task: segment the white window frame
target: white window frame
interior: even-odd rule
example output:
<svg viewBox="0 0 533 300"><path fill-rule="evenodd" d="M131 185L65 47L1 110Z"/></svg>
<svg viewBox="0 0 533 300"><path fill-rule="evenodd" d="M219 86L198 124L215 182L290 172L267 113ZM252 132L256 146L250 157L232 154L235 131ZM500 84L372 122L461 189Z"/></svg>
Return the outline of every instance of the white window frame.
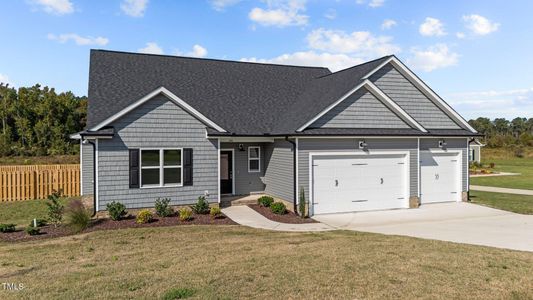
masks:
<svg viewBox="0 0 533 300"><path fill-rule="evenodd" d="M147 188L155 188L178 187L183 187L183 148L141 148L139 152L139 178L140 188L146 189ZM159 184L143 185L142 180L142 169L159 169ZM164 184L164 168L179 168L181 175L181 183ZM145 151L155 151L155 150L159 151L159 166L144 166L143 168L142 161L142 152ZM181 157L180 165L164 166L164 150L179 150L181 153L180 157Z"/></svg>
<svg viewBox="0 0 533 300"><path fill-rule="evenodd" d="M248 172L251 173L256 173L261 172L261 147L259 146L249 146L248 149ZM259 169L255 170L250 169L250 161L252 161L253 160L257 160L258 162L258 168ZM253 148L257 148L258 150L258 157L256 158L252 158L250 157L251 151L249 150Z"/></svg>

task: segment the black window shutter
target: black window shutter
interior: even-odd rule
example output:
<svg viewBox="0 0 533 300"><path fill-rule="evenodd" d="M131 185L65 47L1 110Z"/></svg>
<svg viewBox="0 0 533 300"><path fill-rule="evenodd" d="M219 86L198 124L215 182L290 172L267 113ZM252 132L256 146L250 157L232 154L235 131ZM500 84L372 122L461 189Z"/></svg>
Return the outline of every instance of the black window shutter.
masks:
<svg viewBox="0 0 533 300"><path fill-rule="evenodd" d="M185 186L192 186L193 184L193 149L191 148L184 148L183 151L183 175L184 173L183 184Z"/></svg>
<svg viewBox="0 0 533 300"><path fill-rule="evenodd" d="M129 149L129 187L132 188L139 188L139 180L140 176L139 171L139 149Z"/></svg>

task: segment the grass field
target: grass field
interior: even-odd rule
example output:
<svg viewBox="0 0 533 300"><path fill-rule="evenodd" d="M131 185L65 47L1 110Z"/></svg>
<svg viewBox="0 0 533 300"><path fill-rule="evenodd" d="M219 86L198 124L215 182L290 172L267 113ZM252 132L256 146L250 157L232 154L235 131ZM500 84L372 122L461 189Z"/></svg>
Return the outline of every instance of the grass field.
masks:
<svg viewBox="0 0 533 300"><path fill-rule="evenodd" d="M520 195L497 193L486 192L476 191L470 191L470 199L472 203L479 204L495 208L513 212L523 214L529 214L533 215L533 196Z"/></svg>
<svg viewBox="0 0 533 300"><path fill-rule="evenodd" d="M15 224L19 227L23 227L28 226L33 218L44 219L47 217L47 211L46 200L25 200L27 201L0 202L0 223L10 223ZM76 197L70 198L65 198L61 200L65 205L70 199L75 199Z"/></svg>
<svg viewBox="0 0 533 300"><path fill-rule="evenodd" d="M295 298L317 299L332 298L354 299L367 298L421 298L434 299L467 298L471 299L504 298L524 299L533 297L533 253L506 250L405 237L342 231L318 233L286 233L257 230L239 226L180 226L178 227L130 229L98 232L49 240L12 244L0 244L0 276L3 282L22 283L25 288L19 292L0 290L0 299L38 298L43 299L158 299L171 289L180 289L200 299Z"/></svg>
<svg viewBox="0 0 533 300"><path fill-rule="evenodd" d="M504 172L520 173L522 175L514 176L509 176L477 178L471 178L470 183L472 185L492 186L499 187L522 189L533 189L533 157L529 157L521 158L513 157L509 150L483 148L481 157L483 164L487 165L493 161L495 164L495 171Z"/></svg>

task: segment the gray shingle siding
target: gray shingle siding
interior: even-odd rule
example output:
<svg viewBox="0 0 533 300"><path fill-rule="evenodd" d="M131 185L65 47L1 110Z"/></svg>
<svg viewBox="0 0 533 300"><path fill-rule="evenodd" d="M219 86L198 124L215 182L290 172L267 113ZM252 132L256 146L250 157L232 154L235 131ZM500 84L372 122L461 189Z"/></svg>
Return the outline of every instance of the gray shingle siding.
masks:
<svg viewBox="0 0 533 300"><path fill-rule="evenodd" d="M266 187L264 192L277 198L292 202L294 193L293 188L294 188L293 183L294 178L293 171L293 153L292 144L283 140L275 140L275 143L265 143L266 154L265 157L266 162L265 179Z"/></svg>
<svg viewBox="0 0 533 300"><path fill-rule="evenodd" d="M205 125L170 101L165 96L159 95L143 104L110 125L115 126L116 134L111 140L99 139L98 152L98 173L99 179L98 188L99 210L105 210L107 204L112 201L120 201L130 208L153 207L155 200L159 197L166 197L171 199L171 205L193 204L206 190L211 194L207 198L209 202L216 202L218 198L218 141L206 139ZM129 148L166 148L193 148L193 185L180 187L145 188L129 189Z"/></svg>
<svg viewBox="0 0 533 300"><path fill-rule="evenodd" d="M309 152L359 152L362 150L356 149L357 143L361 138L346 138L324 139L312 139L314 138L304 139L299 139L298 164L298 188L303 187L305 191L307 202L309 199ZM409 180L410 192L410 196L418 196L418 152L417 150L418 142L416 138L394 139L378 138L366 139L369 149L376 151L385 150L408 150L410 158L410 176Z"/></svg>
<svg viewBox="0 0 533 300"><path fill-rule="evenodd" d="M310 125L310 128L411 128L407 124L388 108L372 94L364 88L355 92L342 102L334 107L320 118Z"/></svg>
<svg viewBox="0 0 533 300"><path fill-rule="evenodd" d="M457 129L461 128L407 79L390 64L388 64L372 75L369 79L393 100L418 122L427 129Z"/></svg>
<svg viewBox="0 0 533 300"><path fill-rule="evenodd" d="M467 138L445 138L446 144L447 144L446 148L449 150L462 150L462 191L466 192L468 189L468 149ZM439 149L438 144L439 139L423 138L425 139L420 139L420 150Z"/></svg>
<svg viewBox="0 0 533 300"><path fill-rule="evenodd" d="M82 184L82 195L91 195L94 193L93 186L94 175L93 152L93 146L88 143L86 144L82 144L82 156L81 154L82 166L81 176Z"/></svg>
<svg viewBox="0 0 533 300"><path fill-rule="evenodd" d="M234 153L234 166L235 168L233 177L235 188L234 194L239 195L246 195L255 192L263 192L265 189L264 177L265 173L265 151L263 143L225 143L221 143L221 149L233 149ZM261 146L260 172L248 172L248 146ZM240 144L244 145L244 151L239 151L238 146Z"/></svg>

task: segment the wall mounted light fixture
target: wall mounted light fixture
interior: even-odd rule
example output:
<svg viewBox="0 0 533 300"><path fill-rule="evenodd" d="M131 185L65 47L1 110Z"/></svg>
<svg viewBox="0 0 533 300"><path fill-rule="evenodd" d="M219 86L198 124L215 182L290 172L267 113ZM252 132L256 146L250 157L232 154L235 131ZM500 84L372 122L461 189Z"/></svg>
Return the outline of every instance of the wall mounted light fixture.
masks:
<svg viewBox="0 0 533 300"><path fill-rule="evenodd" d="M439 148L445 148L447 144L445 140L443 139L441 140L439 140L438 144Z"/></svg>
<svg viewBox="0 0 533 300"><path fill-rule="evenodd" d="M244 146L243 144L239 144L238 147L239 151L245 151Z"/></svg>
<svg viewBox="0 0 533 300"><path fill-rule="evenodd" d="M369 147L368 146L365 140L359 140L358 145L359 149L361 149L365 150Z"/></svg>

